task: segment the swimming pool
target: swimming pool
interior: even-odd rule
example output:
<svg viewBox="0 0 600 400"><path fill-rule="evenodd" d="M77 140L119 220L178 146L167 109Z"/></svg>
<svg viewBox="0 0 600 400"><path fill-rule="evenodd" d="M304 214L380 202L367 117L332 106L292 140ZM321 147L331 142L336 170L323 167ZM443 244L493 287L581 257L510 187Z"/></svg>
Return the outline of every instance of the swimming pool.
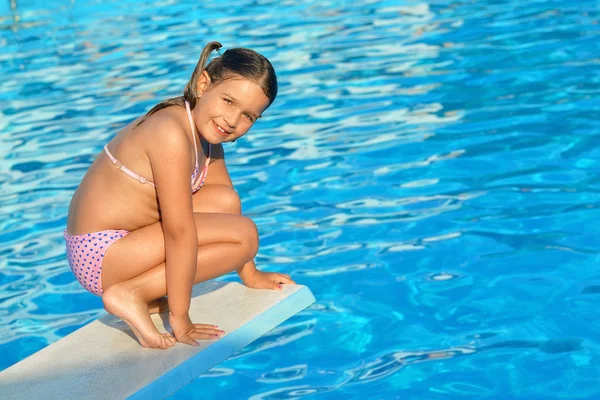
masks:
<svg viewBox="0 0 600 400"><path fill-rule="evenodd" d="M600 131L596 123L600 114L599 4L595 1L322 1L228 1L190 6L174 1L56 1L51 4L36 0L0 4L0 111L0 369L4 369L103 314L101 300L84 292L71 275L65 258L62 237L69 199L91 161L118 129L162 99L180 93L205 42L219 40L227 47L248 46L269 57L278 71L281 95L249 135L226 148L229 168L248 215L255 219L262 237L257 266L291 274L296 281L310 287L318 302L175 394L171 398L399 398L432 399L475 398L600 399L599 249Z"/></svg>

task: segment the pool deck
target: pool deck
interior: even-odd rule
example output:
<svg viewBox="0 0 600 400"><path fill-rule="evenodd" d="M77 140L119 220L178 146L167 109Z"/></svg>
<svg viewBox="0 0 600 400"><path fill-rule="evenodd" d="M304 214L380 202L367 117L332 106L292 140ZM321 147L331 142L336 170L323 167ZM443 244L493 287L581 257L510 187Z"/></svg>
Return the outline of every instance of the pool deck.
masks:
<svg viewBox="0 0 600 400"><path fill-rule="evenodd" d="M222 338L212 341L199 341L200 347L178 344L167 350L145 349L140 346L127 326L113 315L106 315L70 334L0 373L0 385L3 399L55 398L118 399L122 398L139 399L161 399L173 393L308 306L316 300L307 286L286 284L282 292L250 289L238 283L208 282L195 286L190 309L191 319L196 322L217 325L227 333ZM167 331L169 317L164 313L152 315L153 321L161 332Z"/></svg>

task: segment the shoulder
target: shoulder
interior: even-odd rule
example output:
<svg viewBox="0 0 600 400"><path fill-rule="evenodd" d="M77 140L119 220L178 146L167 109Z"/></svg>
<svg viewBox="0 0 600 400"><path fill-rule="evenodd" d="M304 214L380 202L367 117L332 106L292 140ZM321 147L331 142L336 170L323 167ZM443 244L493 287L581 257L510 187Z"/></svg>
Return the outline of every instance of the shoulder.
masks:
<svg viewBox="0 0 600 400"><path fill-rule="evenodd" d="M137 129L143 128L142 136L146 150L150 158L159 157L161 158L177 156L179 158L189 154L190 141L180 117L180 107L173 106L159 111L152 115L141 125Z"/></svg>

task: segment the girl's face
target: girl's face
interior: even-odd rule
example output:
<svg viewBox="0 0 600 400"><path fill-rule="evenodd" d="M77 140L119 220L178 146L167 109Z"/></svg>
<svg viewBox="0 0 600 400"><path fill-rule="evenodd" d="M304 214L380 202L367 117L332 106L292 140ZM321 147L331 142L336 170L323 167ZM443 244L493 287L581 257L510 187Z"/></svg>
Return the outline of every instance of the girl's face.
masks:
<svg viewBox="0 0 600 400"><path fill-rule="evenodd" d="M193 113L196 126L203 138L212 144L234 141L244 135L253 125L269 104L269 100L259 85L254 82L241 77L227 79L216 85L211 86L208 74L204 71L198 82L198 94L202 95L197 100Z"/></svg>

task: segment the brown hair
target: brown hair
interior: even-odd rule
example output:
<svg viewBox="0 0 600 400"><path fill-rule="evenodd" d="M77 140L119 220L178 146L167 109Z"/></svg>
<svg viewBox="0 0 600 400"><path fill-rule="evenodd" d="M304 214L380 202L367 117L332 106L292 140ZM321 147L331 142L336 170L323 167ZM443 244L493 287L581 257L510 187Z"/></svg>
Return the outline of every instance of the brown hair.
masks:
<svg viewBox="0 0 600 400"><path fill-rule="evenodd" d="M206 70L211 79L211 85L216 85L227 79L239 76L257 83L263 90L265 94L269 99L269 107L277 96L278 87L276 75L273 67L267 58L252 50L245 48L236 48L228 49L219 56L215 58L205 67L207 61L212 51L221 49L222 45L215 41L205 45L198 62L190 79L186 85L182 96L168 99L156 105L138 122L137 126L143 123L146 119L159 110L172 106L178 106L185 107L185 101L189 102L191 110L195 107L197 98L197 82L202 72Z"/></svg>

